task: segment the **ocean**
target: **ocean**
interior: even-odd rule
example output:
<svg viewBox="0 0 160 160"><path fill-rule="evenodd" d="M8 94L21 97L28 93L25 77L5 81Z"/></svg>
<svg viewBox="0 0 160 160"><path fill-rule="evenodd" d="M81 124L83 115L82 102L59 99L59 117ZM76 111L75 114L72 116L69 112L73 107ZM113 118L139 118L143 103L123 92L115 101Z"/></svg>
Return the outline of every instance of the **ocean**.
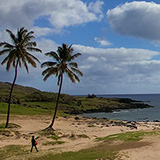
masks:
<svg viewBox="0 0 160 160"><path fill-rule="evenodd" d="M108 97L125 98L129 98L135 100L144 101L144 103L154 106L153 108L137 109L128 109L124 110L116 111L112 113L103 113L105 112L97 113L88 113L82 114L82 116L87 117L105 118L110 119L118 120L135 121L160 121L160 94L124 94L122 95L99 95L96 97L103 97L110 98Z"/></svg>

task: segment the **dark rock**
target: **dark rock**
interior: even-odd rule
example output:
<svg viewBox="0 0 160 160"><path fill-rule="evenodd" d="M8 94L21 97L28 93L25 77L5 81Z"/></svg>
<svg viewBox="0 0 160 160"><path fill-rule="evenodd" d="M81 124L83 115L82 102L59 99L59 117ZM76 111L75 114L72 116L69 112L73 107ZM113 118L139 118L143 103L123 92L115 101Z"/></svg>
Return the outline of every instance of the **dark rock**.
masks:
<svg viewBox="0 0 160 160"><path fill-rule="evenodd" d="M97 96L93 94L91 96L89 93L87 98L95 98Z"/></svg>
<svg viewBox="0 0 160 160"><path fill-rule="evenodd" d="M77 102L77 106L81 106L82 105L81 100L78 100Z"/></svg>
<svg viewBox="0 0 160 160"><path fill-rule="evenodd" d="M79 117L75 117L75 120L79 120L80 118Z"/></svg>
<svg viewBox="0 0 160 160"><path fill-rule="evenodd" d="M159 120L155 120L152 122L160 122Z"/></svg>

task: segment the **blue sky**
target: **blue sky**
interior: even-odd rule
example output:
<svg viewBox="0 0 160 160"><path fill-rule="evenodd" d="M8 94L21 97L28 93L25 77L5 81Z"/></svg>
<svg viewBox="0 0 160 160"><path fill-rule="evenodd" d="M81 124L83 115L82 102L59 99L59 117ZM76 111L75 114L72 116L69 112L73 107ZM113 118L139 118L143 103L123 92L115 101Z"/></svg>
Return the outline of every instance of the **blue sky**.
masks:
<svg viewBox="0 0 160 160"><path fill-rule="evenodd" d="M84 73L84 77L80 77L81 82L74 84L65 76L62 92L69 94L121 94L154 93L160 93L160 0L149 1L151 0L144 1L110 0L33 0L35 1L29 0L24 1L18 0L0 0L0 41L10 41L9 37L6 33L5 29L9 29L16 33L17 28L26 27L29 31L33 29L38 47L44 52L42 53L34 53L39 59L41 63L49 59L44 54L50 51L56 51L58 46L59 46L63 43L72 44L74 49L75 53L79 52L83 54L75 60L79 65L79 69ZM44 91L58 92L57 80L54 76L49 78L46 82L43 81L42 70L39 63L36 69L29 66L30 73L28 74L23 67L18 70L18 76L17 83L26 86L31 86ZM12 82L14 74L13 68L8 73L5 69L5 65L0 65L0 81L7 82L5 81ZM4 59L5 56L0 56L0 62Z"/></svg>

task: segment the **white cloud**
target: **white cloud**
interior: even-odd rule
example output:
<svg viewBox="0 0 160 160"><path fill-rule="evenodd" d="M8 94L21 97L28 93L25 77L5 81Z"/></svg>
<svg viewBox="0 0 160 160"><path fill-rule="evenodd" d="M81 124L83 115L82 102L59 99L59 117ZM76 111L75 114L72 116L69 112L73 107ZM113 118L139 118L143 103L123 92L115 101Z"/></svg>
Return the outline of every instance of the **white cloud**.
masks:
<svg viewBox="0 0 160 160"><path fill-rule="evenodd" d="M1 23L0 27L2 28L6 28L10 27L9 29L19 28L23 26L30 29L34 26L34 21L41 17L45 16L52 27L53 31L59 32L65 27L79 25L93 21L98 21L102 19L103 15L102 10L101 12L101 7L104 3L101 1L92 2L87 5L87 4L80 0L51 0L53 1L47 0L28 0L24 1L14 0L4 0L6 1L0 0L1 3L0 8L0 15ZM47 34L49 30L48 28L44 28L43 31L41 27L42 33L42 35ZM39 32L36 34L39 35Z"/></svg>
<svg viewBox="0 0 160 160"><path fill-rule="evenodd" d="M32 27L31 31L32 30L33 30L35 34L35 37L39 37L43 36L54 33L53 29L45 27L44 28L38 27Z"/></svg>
<svg viewBox="0 0 160 160"><path fill-rule="evenodd" d="M89 61L95 62L98 61L98 58L91 56L86 59Z"/></svg>
<svg viewBox="0 0 160 160"><path fill-rule="evenodd" d="M98 42L98 44L99 42L101 46L108 46L112 44L104 38L95 37L94 40Z"/></svg>
<svg viewBox="0 0 160 160"><path fill-rule="evenodd" d="M154 91L160 89L159 85L160 81L160 71L156 68L160 68L160 61L156 60L153 60L153 57L160 55L160 52L150 50L131 48L113 48L105 49L79 45L73 45L75 53L79 52L83 54L74 60L79 64L80 70L84 73L84 77L80 77L81 83L74 85L69 81L67 77L64 78L64 84L63 91L64 93L73 94L104 93L118 93L137 92L141 93L141 89L143 88L143 91L147 91L148 84ZM49 78L44 84L43 80L43 76L41 74L43 70L39 64L36 70L32 67L29 67L30 73L31 74L27 74L24 68L18 70L18 75L17 83L24 85L29 85L34 86L42 90L45 90L57 92L57 80L54 76ZM53 41L45 39L41 39L38 43L38 47L43 50L43 54L34 54L39 58L41 62L47 61L49 57L45 56L44 53L52 50L56 51L59 44L57 44ZM5 73L5 66L0 65L0 74L4 76L0 78L1 81L12 81L13 74L13 70Z"/></svg>
<svg viewBox="0 0 160 160"><path fill-rule="evenodd" d="M94 3L95 2L90 2L88 8L90 12L91 10L91 12L99 14L99 18L98 16L99 21L104 17L102 11L102 6L104 3L105 2L99 0L97 1Z"/></svg>
<svg viewBox="0 0 160 160"><path fill-rule="evenodd" d="M81 68L84 74L84 76L81 81L80 87L86 86L86 90L91 91L88 93L113 93L117 92L126 93L128 92L133 93L141 93L145 90L146 91L145 87L149 85L153 87L152 90L157 90L157 86L160 82L160 71L155 68L160 68L160 61L156 60L152 60L155 55L160 55L160 52L142 49L130 48L112 48L108 49L96 48L86 46L78 45L74 45L75 51L77 52L81 52L82 54L78 61L80 67L88 64L86 68ZM95 64L94 58L97 62ZM140 89L143 88L143 90Z"/></svg>
<svg viewBox="0 0 160 160"><path fill-rule="evenodd" d="M51 23L57 28L62 28L64 27L77 25L92 21L98 21L99 19L99 14L102 15L102 12L100 12L101 5L104 3L99 3L95 2L95 5L92 1L92 5L87 6L86 4L79 0L75 1L76 0L60 0L62 1L61 6L58 6L59 3L60 5L59 0L56 9L51 11L50 16L50 23ZM94 5L98 6L97 7L97 10L93 9L95 7ZM61 10L63 7L63 12L61 12Z"/></svg>
<svg viewBox="0 0 160 160"><path fill-rule="evenodd" d="M160 4L157 4L153 2L138 1L134 1L129 3L128 2L122 5L120 5L113 9L107 11L107 13L108 21L114 31L122 35L128 35L136 37L143 38L151 40L160 40L160 31L159 33L160 23L159 19L160 15Z"/></svg>

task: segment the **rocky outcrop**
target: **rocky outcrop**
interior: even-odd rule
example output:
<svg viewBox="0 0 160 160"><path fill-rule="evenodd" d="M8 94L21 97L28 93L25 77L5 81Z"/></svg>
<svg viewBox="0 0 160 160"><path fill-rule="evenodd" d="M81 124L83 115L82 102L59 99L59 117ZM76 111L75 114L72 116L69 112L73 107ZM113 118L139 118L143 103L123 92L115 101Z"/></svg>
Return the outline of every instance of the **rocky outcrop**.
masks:
<svg viewBox="0 0 160 160"><path fill-rule="evenodd" d="M131 99L125 98L114 98L113 101L119 102L119 105L117 106L108 106L107 103L102 105L98 106L95 108L86 109L86 107L74 108L76 107L68 107L64 109L64 112L68 114L76 115L79 114L88 113L105 112L110 112L117 111L123 109L138 109L149 108L154 107L148 104L146 104L141 101L136 101ZM103 99L105 99L104 97Z"/></svg>

